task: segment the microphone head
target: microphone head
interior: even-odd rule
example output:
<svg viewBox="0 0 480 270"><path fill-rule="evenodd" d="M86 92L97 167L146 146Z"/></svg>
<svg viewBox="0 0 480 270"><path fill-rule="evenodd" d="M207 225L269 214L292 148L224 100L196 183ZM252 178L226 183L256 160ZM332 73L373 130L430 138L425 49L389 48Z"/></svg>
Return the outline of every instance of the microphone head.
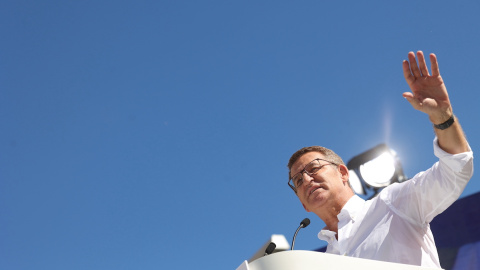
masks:
<svg viewBox="0 0 480 270"><path fill-rule="evenodd" d="M300 224L303 228L307 227L310 223L310 219L308 218L306 218L302 220Z"/></svg>

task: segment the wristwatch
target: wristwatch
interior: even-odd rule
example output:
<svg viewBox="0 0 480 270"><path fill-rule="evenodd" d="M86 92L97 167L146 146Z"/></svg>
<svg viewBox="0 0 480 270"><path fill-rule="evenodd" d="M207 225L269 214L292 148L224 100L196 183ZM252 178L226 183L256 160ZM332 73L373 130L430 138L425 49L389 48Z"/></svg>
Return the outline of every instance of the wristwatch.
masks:
<svg viewBox="0 0 480 270"><path fill-rule="evenodd" d="M440 124L436 125L434 123L434 127L441 130L444 130L451 126L455 121L455 118L453 114L452 115L452 116L446 121Z"/></svg>

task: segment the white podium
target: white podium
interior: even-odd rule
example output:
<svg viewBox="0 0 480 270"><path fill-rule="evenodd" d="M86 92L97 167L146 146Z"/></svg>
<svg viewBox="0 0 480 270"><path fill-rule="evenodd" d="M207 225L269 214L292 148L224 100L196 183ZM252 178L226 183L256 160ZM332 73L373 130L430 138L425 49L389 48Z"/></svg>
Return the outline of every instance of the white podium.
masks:
<svg viewBox="0 0 480 270"><path fill-rule="evenodd" d="M349 269L362 270L416 270L439 269L393 263L336 255L329 254L318 252L297 250L299 251L285 251L271 254L251 262L244 261L236 270L345 270Z"/></svg>

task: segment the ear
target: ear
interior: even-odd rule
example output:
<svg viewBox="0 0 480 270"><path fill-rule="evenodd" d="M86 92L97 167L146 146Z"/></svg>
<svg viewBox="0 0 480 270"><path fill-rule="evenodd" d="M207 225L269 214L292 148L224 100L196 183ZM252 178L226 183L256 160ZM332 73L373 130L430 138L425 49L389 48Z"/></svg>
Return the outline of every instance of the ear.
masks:
<svg viewBox="0 0 480 270"><path fill-rule="evenodd" d="M339 171L341 175L342 181L342 182L347 183L348 183L349 179L349 171L347 167L345 165L341 164L339 166L338 164Z"/></svg>

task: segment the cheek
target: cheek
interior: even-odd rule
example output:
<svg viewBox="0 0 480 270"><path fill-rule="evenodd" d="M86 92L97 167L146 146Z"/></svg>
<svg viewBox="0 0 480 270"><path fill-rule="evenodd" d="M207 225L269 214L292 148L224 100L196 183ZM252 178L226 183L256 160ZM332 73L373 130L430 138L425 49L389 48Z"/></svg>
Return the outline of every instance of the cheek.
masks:
<svg viewBox="0 0 480 270"><path fill-rule="evenodd" d="M306 197L304 194L304 192L298 191L297 195L299 199L302 203L303 204L305 204L307 202Z"/></svg>

